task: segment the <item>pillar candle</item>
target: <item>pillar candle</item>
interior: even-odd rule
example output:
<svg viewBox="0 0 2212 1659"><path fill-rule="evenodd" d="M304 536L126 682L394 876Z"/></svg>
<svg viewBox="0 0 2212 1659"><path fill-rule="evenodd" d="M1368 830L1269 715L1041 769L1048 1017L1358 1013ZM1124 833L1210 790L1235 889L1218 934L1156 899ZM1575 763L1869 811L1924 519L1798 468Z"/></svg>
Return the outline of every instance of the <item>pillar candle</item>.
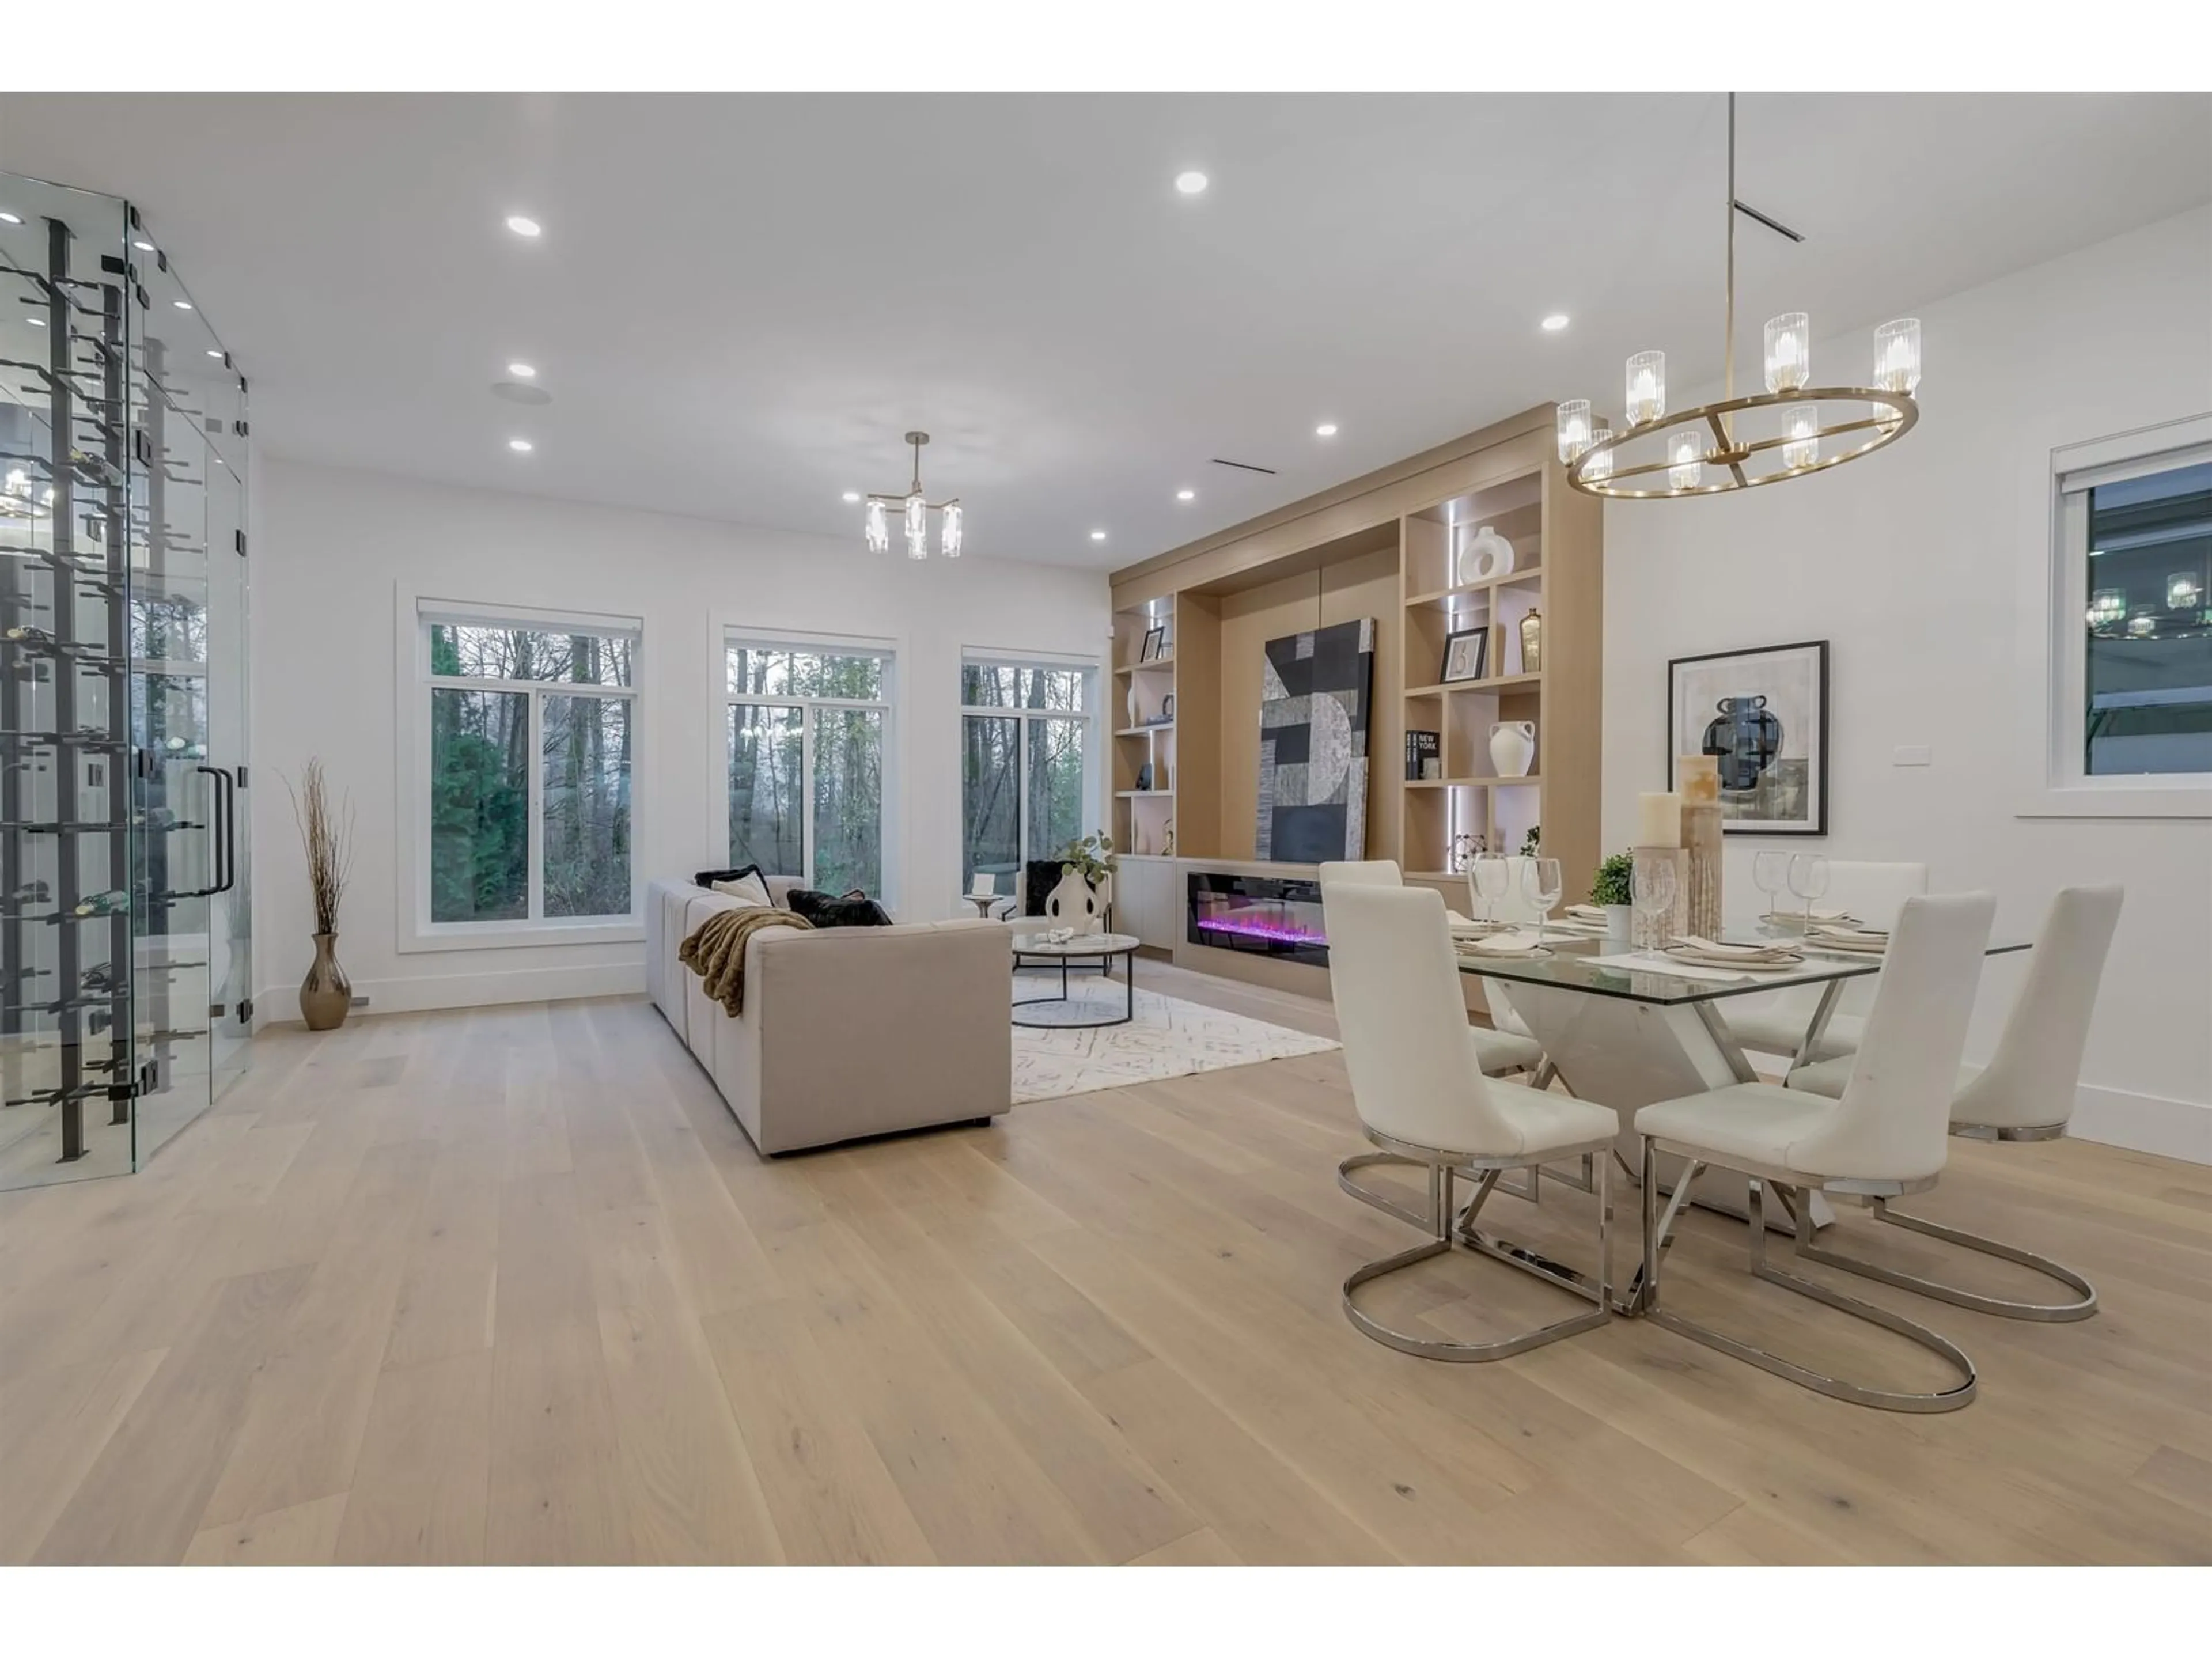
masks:
<svg viewBox="0 0 2212 1659"><path fill-rule="evenodd" d="M1680 846L1680 817L1681 797L1673 793L1644 793L1638 795L1638 828L1636 842L1637 846L1675 848Z"/></svg>
<svg viewBox="0 0 2212 1659"><path fill-rule="evenodd" d="M1700 754L1681 756L1678 761L1678 782L1681 800L1685 805L1716 805L1719 799L1719 779L1717 757Z"/></svg>

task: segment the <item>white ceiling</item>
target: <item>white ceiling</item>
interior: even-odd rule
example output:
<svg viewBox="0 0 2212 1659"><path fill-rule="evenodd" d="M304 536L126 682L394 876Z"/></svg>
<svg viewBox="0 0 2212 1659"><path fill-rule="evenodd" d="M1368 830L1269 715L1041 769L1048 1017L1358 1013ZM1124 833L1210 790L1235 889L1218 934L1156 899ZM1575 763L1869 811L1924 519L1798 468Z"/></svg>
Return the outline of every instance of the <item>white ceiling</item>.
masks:
<svg viewBox="0 0 2212 1659"><path fill-rule="evenodd" d="M857 538L860 513L839 492L903 487L909 426L931 431L923 477L933 495L964 497L971 553L1095 567L1128 563L1542 401L1582 394L1617 412L1625 353L1662 345L1677 386L1719 378L1723 105L1718 95L52 94L0 94L0 167L131 196L252 382L254 432L269 453L464 483ZM2212 199L2212 96L1753 94L1740 100L1740 197L1806 233L1802 246L1740 224L1741 354L1771 311L1808 309L1822 337ZM551 406L519 410L489 394L511 358L537 364ZM1204 196L1180 197L1170 181L1187 167L1212 175ZM536 242L502 228L515 211L544 223ZM1273 478L1209 465L1218 456L1279 468ZM1942 375L1942 340L1929 338L1928 377ZM1553 310L1574 319L1558 336L1536 327Z"/></svg>

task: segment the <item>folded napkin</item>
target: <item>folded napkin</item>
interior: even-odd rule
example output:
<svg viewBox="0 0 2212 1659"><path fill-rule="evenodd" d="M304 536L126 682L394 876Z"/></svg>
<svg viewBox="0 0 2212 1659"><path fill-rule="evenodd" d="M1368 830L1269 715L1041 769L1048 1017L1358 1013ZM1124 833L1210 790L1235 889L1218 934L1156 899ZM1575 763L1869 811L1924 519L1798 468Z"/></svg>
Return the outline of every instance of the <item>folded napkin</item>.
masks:
<svg viewBox="0 0 2212 1659"><path fill-rule="evenodd" d="M1601 908L1594 904L1578 903L1565 907L1564 915L1576 920L1594 922L1603 922L1608 920L1606 911Z"/></svg>
<svg viewBox="0 0 2212 1659"><path fill-rule="evenodd" d="M1668 951L1684 951L1700 957L1749 963L1788 963L1802 959L1802 952L1790 946L1721 943L1694 935L1672 939Z"/></svg>
<svg viewBox="0 0 2212 1659"><path fill-rule="evenodd" d="M1462 941L1459 947L1462 953L1471 955L1520 956L1532 953L1540 946L1541 941L1538 933L1531 930L1511 929L1480 938Z"/></svg>
<svg viewBox="0 0 2212 1659"><path fill-rule="evenodd" d="M1820 948L1877 953L1886 951L1889 935L1884 931L1845 928L1838 927L1819 927L1808 938L1808 943Z"/></svg>

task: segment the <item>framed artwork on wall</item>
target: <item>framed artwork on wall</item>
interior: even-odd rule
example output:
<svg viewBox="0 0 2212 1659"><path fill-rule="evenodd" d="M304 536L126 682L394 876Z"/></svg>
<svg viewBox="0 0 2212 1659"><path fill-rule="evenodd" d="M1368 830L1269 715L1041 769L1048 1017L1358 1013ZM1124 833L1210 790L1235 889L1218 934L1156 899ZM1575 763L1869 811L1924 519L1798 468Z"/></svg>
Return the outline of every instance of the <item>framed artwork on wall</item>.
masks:
<svg viewBox="0 0 2212 1659"><path fill-rule="evenodd" d="M1668 663L1668 787L1678 789L1677 757L1686 754L1713 756L1719 766L1723 833L1826 836L1828 818L1828 641L1819 641L1674 659Z"/></svg>
<svg viewBox="0 0 2212 1659"><path fill-rule="evenodd" d="M1490 628L1486 625L1450 632L1446 638L1438 678L1440 684L1455 684L1485 678Z"/></svg>

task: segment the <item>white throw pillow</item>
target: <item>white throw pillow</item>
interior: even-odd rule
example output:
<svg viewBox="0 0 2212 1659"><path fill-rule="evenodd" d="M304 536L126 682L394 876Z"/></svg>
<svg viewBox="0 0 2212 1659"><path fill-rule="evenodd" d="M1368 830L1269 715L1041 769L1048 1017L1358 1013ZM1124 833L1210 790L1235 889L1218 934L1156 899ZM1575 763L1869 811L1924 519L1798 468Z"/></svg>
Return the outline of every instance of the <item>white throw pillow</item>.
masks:
<svg viewBox="0 0 2212 1659"><path fill-rule="evenodd" d="M748 874L732 881L717 881L712 884L712 890L753 906L769 907L771 901L765 884L757 874Z"/></svg>

